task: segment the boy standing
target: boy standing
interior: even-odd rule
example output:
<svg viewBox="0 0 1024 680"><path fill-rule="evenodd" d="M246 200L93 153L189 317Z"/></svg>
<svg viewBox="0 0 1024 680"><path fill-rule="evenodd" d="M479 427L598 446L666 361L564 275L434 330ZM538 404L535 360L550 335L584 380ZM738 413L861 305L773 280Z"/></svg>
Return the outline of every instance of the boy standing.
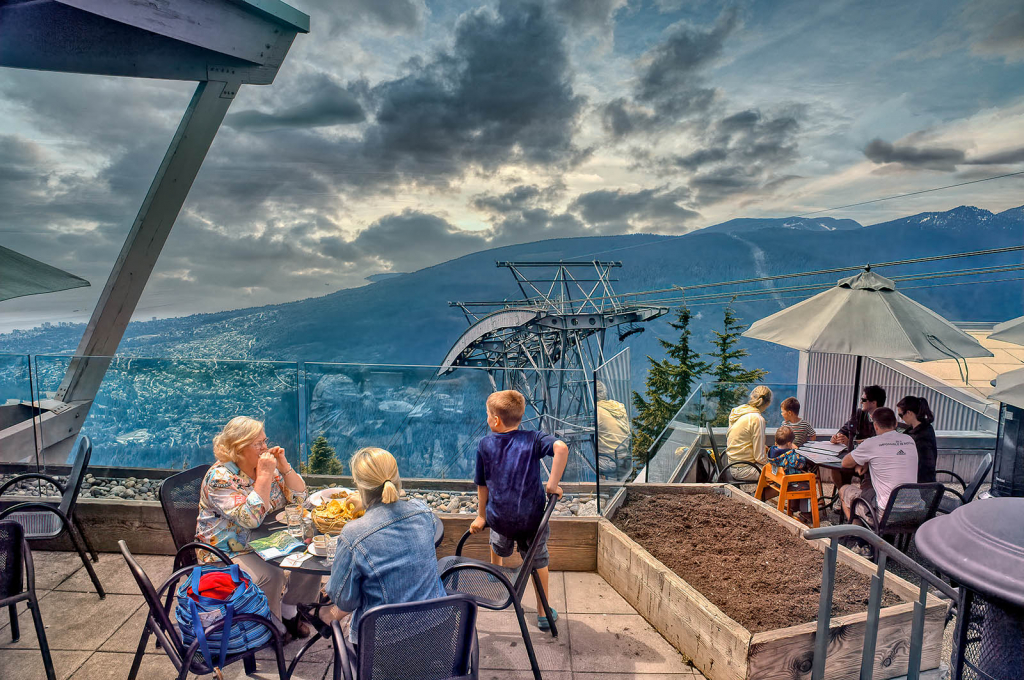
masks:
<svg viewBox="0 0 1024 680"><path fill-rule="evenodd" d="M523 556L531 545L544 514L547 493L563 496L559 483L568 459L568 449L565 443L540 431L518 430L525 411L525 398L516 390L506 390L490 394L486 404L488 425L492 432L481 440L478 446L475 479L478 489L478 516L471 525L470 532L476 534L486 526L490 527L491 563L501 566L503 557L511 556L515 544ZM548 553L546 544L549 533L547 527L542 535L535 537L540 543L534 562L545 596L548 592ZM540 476L540 459L546 456L553 456L551 472L546 487L542 486ZM538 592L537 596L538 628L549 631L550 627ZM551 607L552 619L557 621L557 612Z"/></svg>

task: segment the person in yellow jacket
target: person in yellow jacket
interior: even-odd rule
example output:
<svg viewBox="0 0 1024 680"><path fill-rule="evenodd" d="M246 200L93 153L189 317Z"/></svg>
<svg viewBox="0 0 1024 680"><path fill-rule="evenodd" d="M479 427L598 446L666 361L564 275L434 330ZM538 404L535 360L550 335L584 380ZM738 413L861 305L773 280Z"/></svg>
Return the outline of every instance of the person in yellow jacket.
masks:
<svg viewBox="0 0 1024 680"><path fill-rule="evenodd" d="M618 478L629 467L631 452L629 446L629 439L631 432L629 417L624 404L609 398L606 386L603 382L597 381L595 386L597 399L596 406L597 413L598 457L599 472L603 478Z"/></svg>
<svg viewBox="0 0 1024 680"><path fill-rule="evenodd" d="M726 462L730 465L737 462L745 462L756 463L763 466L766 461L765 436L766 425L763 413L771 403L772 393L768 386L760 385L752 390L747 404L736 407L731 412L729 418L729 428L727 433ZM733 478L742 481L756 481L759 476L757 469L751 466L735 466L729 470Z"/></svg>

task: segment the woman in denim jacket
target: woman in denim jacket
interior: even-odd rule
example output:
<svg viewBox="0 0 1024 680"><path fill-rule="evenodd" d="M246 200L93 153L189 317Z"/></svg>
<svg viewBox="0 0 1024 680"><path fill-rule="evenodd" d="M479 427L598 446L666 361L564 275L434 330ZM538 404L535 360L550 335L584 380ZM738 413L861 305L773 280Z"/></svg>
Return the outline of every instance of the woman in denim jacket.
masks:
<svg viewBox="0 0 1024 680"><path fill-rule="evenodd" d="M383 449L368 447L357 451L350 463L352 474L366 510L365 516L346 523L339 537L335 561L325 591L335 605L324 618L342 618L346 612L351 612L348 638L353 643L357 642L360 619L364 611L379 605L420 601L447 596L438 574L434 541L436 516L426 504L418 500L400 498L401 484L397 463L392 454Z"/></svg>

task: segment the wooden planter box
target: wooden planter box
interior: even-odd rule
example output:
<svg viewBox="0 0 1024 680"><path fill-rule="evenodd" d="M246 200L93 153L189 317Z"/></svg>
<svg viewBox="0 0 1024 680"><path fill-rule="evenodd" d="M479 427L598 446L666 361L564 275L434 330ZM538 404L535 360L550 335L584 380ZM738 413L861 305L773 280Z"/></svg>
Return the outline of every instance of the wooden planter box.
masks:
<svg viewBox="0 0 1024 680"><path fill-rule="evenodd" d="M816 621L752 634L604 518L598 528L598 573L611 585L678 650L692 660L695 667L711 680L790 680L810 677ZM881 609L873 677L881 680L907 674L913 603L919 596L919 588L892 574L885 575L885 587L907 602ZM858 679L867 617L864 612L833 618L825 677L833 680ZM719 493L771 517L801 537L806 526L729 485L650 485L631 487L640 493ZM921 670L937 668L940 660L946 603L930 594L926 611ZM841 547L837 561L869 577L878 569L872 562ZM808 542L823 553L828 543L820 540Z"/></svg>

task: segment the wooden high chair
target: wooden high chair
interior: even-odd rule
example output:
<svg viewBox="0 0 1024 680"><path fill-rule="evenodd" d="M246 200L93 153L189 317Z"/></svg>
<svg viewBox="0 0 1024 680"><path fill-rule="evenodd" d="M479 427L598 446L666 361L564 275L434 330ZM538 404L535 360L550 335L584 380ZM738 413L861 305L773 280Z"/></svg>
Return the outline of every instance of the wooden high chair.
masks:
<svg viewBox="0 0 1024 680"><path fill-rule="evenodd" d="M811 501L810 506L813 527L817 528L819 524L819 506L818 483L816 474L812 472L786 475L783 467L776 467L769 461L762 468L760 477L754 495L755 499L763 501L764 491L770 487L779 492L777 508L792 518L789 501L806 499ZM805 490L790 489L790 485L807 481L809 488Z"/></svg>

